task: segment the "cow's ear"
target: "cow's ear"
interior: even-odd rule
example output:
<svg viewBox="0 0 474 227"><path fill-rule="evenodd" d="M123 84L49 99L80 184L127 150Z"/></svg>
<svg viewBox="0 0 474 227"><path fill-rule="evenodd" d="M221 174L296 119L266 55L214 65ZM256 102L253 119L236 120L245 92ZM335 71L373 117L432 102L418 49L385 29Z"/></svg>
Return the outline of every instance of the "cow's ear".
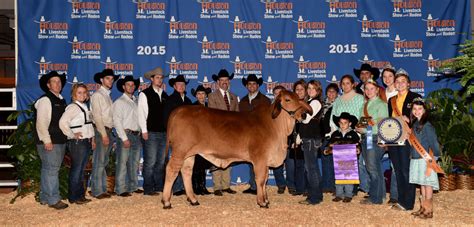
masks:
<svg viewBox="0 0 474 227"><path fill-rule="evenodd" d="M272 115L272 119L275 119L280 114L281 110L281 100L278 98L277 100L276 98L274 105L273 103ZM279 97L281 96L277 96Z"/></svg>

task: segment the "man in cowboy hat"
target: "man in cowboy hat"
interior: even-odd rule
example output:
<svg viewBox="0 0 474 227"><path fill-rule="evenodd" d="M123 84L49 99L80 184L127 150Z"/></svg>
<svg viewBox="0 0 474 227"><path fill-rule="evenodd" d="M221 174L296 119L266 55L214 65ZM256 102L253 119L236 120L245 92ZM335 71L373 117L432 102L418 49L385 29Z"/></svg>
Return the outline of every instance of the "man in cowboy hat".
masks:
<svg viewBox="0 0 474 227"><path fill-rule="evenodd" d="M40 191L39 195L41 204L48 204L50 208L59 209L64 209L69 206L61 201L59 190L59 180L58 175L61 164L65 154L67 138L62 132L59 127L59 121L66 108L66 102L60 94L66 82L66 74L59 74L55 71L51 71L40 78L39 83L41 88L45 93L35 102L36 114L36 129L35 137L37 149L41 160L41 170Z"/></svg>
<svg viewBox="0 0 474 227"><path fill-rule="evenodd" d="M246 78L242 78L242 84L248 89L248 94L242 98L239 104L239 110L242 112L248 112L253 110L259 106L270 105L271 103L270 99L268 98L259 91L259 87L263 84L263 79L260 77L259 79L255 74L251 74ZM249 180L250 187L242 192L244 193L251 194L256 194L256 189L255 176L252 165L250 165L249 172L250 179Z"/></svg>
<svg viewBox="0 0 474 227"><path fill-rule="evenodd" d="M96 127L95 137L96 143L96 149L93 153L93 168L91 178L91 191L93 196L99 199L110 198L110 194L107 192L106 169L111 149L113 144L114 136L112 132L113 125L112 106L113 103L110 95L113 84L120 76L115 75L112 69L104 69L103 71L95 74L94 79L95 82L101 85L99 89L91 96L91 107L93 119Z"/></svg>
<svg viewBox="0 0 474 227"><path fill-rule="evenodd" d="M209 107L212 108L229 111L239 111L237 96L229 91L230 85L230 80L232 80L234 76L233 73L229 75L228 71L222 68L217 75L212 75L213 80L217 82L218 89L211 93L210 93L208 97ZM222 170L217 170L213 171L214 193L217 196L223 196L222 192L226 192L231 194L235 194L237 192L230 188L231 172L231 167L226 168L228 169Z"/></svg>
<svg viewBox="0 0 474 227"><path fill-rule="evenodd" d="M193 169L192 180L193 190L195 194L200 195L206 195L210 194L206 187L206 172L205 170L210 168L213 165L205 159L199 155L196 155L194 164ZM196 89L191 89L192 94L197 100L192 105L201 105L207 107L209 106L206 100L208 94L211 93L211 88L206 88L205 89L203 85L199 85Z"/></svg>
<svg viewBox="0 0 474 227"><path fill-rule="evenodd" d="M119 196L126 197L131 196L131 193L138 189L138 178L137 173L141 149L140 128L138 122L137 112L138 108L137 99L134 95L140 84L139 79L135 79L129 75L117 81L117 89L124 94L114 102L112 107L113 113L113 119L114 127L119 138L117 141L116 160L115 191Z"/></svg>
<svg viewBox="0 0 474 227"><path fill-rule="evenodd" d="M174 92L169 96L165 104L164 110L166 126L168 121L169 117L173 110L180 106L185 105L192 105L191 101L186 95L186 86L190 81L185 79L184 75L178 75L177 77L169 80L169 85L174 88ZM181 176L180 174L173 186L174 195L183 195L185 192Z"/></svg>
<svg viewBox="0 0 474 227"><path fill-rule="evenodd" d="M353 69L355 75L360 81L356 87L356 92L360 94L364 95L362 85L369 79L371 79L375 81L377 80L380 74L380 72L378 68L375 68L370 65L371 64L363 63L360 68L361 69Z"/></svg>
<svg viewBox="0 0 474 227"><path fill-rule="evenodd" d="M151 81L151 85L139 94L138 103L138 122L141 128L143 143L143 157L144 161L143 166L143 183L144 195L148 195L152 196L157 195L163 190L164 183L165 161L166 131L166 124L164 112L164 107L168 97L167 93L164 91L163 82L164 76L162 68L157 67L143 74L145 75L143 76Z"/></svg>

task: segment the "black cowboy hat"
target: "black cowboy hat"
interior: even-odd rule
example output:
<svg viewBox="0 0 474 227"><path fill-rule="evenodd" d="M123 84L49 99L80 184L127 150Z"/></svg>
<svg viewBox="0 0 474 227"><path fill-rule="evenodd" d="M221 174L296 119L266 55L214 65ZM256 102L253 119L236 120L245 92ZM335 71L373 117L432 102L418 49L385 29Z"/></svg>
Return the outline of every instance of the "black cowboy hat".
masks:
<svg viewBox="0 0 474 227"><path fill-rule="evenodd" d="M263 83L263 79L261 77L259 78L254 74L249 74L247 78L248 79L242 78L242 84L245 86L247 86L247 84L249 81L253 81L257 83L260 87Z"/></svg>
<svg viewBox="0 0 474 227"><path fill-rule="evenodd" d="M169 79L169 82L168 82L171 87L173 87L176 82L185 82L183 83L188 84L189 82L189 80L185 80L185 79L184 75L179 75L177 76L176 77L176 78Z"/></svg>
<svg viewBox="0 0 474 227"><path fill-rule="evenodd" d="M119 79L116 86L119 92L120 91L122 94L124 91L123 86L126 82L133 81L135 85L135 91L137 90L140 84L140 80L138 79L139 78L135 79L132 77L134 76L128 75L123 78Z"/></svg>
<svg viewBox="0 0 474 227"><path fill-rule="evenodd" d="M42 76L39 81L40 87L44 92L48 92L49 90L47 84L50 78L55 77L59 77L61 81L62 87L63 89L66 83L66 76L64 73L59 75L57 71L52 71L48 73Z"/></svg>
<svg viewBox="0 0 474 227"><path fill-rule="evenodd" d="M221 69L217 75L213 74L212 77L212 78L214 81L218 81L220 79L218 78L224 77L228 77L230 81L231 80L232 80L234 76L234 73L233 73L229 75L229 72L225 69Z"/></svg>
<svg viewBox="0 0 474 227"><path fill-rule="evenodd" d="M192 88L194 89L191 89L191 93L195 98L197 93L198 92L202 91L206 93L206 95L207 95L212 92L211 88L204 88L203 85L199 85L196 89Z"/></svg>
<svg viewBox="0 0 474 227"><path fill-rule="evenodd" d="M106 76L113 76L115 81L119 79L119 76L114 74L114 71L111 69L105 69L101 72L99 72L94 75L94 81L99 84L103 84L102 83L100 80L100 79L105 77Z"/></svg>
<svg viewBox="0 0 474 227"><path fill-rule="evenodd" d="M351 128L355 128L356 124L358 123L358 119L354 116L346 112L342 112L339 117L335 116L333 116L333 121L339 128L339 121L342 117L342 119L346 119L350 121L351 125L350 126Z"/></svg>
<svg viewBox="0 0 474 227"><path fill-rule="evenodd" d="M353 71L356 77L360 79L360 75L361 71L369 71L371 72L373 76L372 78L373 80L377 80L379 78L380 72L378 68L375 68L370 65L371 64L363 63L360 68L361 69L355 69L354 67Z"/></svg>

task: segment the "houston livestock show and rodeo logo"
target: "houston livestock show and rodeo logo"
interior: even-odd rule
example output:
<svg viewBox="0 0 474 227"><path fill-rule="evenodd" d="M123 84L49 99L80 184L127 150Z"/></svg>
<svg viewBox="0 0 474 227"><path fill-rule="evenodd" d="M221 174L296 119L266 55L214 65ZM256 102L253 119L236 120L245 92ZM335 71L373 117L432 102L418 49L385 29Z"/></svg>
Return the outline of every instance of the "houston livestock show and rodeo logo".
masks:
<svg viewBox="0 0 474 227"><path fill-rule="evenodd" d="M186 79L197 79L198 77L198 67L199 69L198 63L188 62L182 62L178 60L177 61L175 56L172 56L170 60L165 62L169 65L169 76L170 78L174 78L178 75L184 75Z"/></svg>
<svg viewBox="0 0 474 227"><path fill-rule="evenodd" d="M101 6L100 2L91 2L79 0L70 0L67 2L71 3L71 8L72 10L70 16L71 19L100 19L100 12Z"/></svg>
<svg viewBox="0 0 474 227"><path fill-rule="evenodd" d="M147 0L132 0L132 2L136 4L137 9L135 17L137 19L165 19L165 14L166 4L162 2L151 2Z"/></svg>
<svg viewBox="0 0 474 227"><path fill-rule="evenodd" d="M104 65L104 68L110 69L114 70L114 73L120 75L124 76L129 75L133 75L134 65L133 63L126 63L114 61L112 59L110 56L107 56L105 61L100 61L100 63Z"/></svg>
<svg viewBox="0 0 474 227"><path fill-rule="evenodd" d="M456 25L456 21L452 19L445 19L433 18L432 14L428 14L426 19L421 19L426 22L426 37L447 36L452 36L456 35L455 29Z"/></svg>
<svg viewBox="0 0 474 227"><path fill-rule="evenodd" d="M297 28L296 37L297 39L318 38L326 38L326 23L321 21L322 22L311 21L305 20L304 21L303 16L300 15L297 21L293 20L293 22L297 23Z"/></svg>
<svg viewBox="0 0 474 227"><path fill-rule="evenodd" d="M38 66L39 70L37 75L38 79L43 75L48 73L51 71L56 71L60 74L65 73L63 74L67 74L68 68L68 64L66 63L61 63L50 61L49 61L43 56L42 55L39 59L39 61L34 61Z"/></svg>
<svg viewBox="0 0 474 227"><path fill-rule="evenodd" d="M257 22L249 22L240 20L239 16L235 16L234 20L229 22L234 25L233 26L233 31L232 38L235 39L261 39L261 33L262 27L261 23Z"/></svg>
<svg viewBox="0 0 474 227"><path fill-rule="evenodd" d="M394 43L394 47L393 56L394 58L413 57L422 57L423 47L423 41L421 40L414 40L410 41L410 40L401 39L399 35L397 34L396 33L395 39L390 41Z"/></svg>
<svg viewBox="0 0 474 227"><path fill-rule="evenodd" d="M215 42L211 40L208 40L207 36L203 35L202 41L197 42L201 44L202 50L201 55L201 59L229 59L230 57L230 50L231 46L230 43L226 42Z"/></svg>
<svg viewBox="0 0 474 227"><path fill-rule="evenodd" d="M178 20L173 16L171 16L169 21L166 21L166 23L169 23L169 30L168 39L197 39L197 34L198 24L195 22L182 22Z"/></svg>
<svg viewBox="0 0 474 227"><path fill-rule="evenodd" d="M387 66L392 64L388 61L379 61L369 58L368 54L365 54L362 59L357 60L361 63L366 63L370 65L374 68L382 69Z"/></svg>
<svg viewBox="0 0 474 227"><path fill-rule="evenodd" d="M367 15L363 15L363 16L362 20L357 20L362 23L361 24L361 32L360 34L361 38L389 38L390 34L390 22L388 21L375 21L368 18Z"/></svg>
<svg viewBox="0 0 474 227"><path fill-rule="evenodd" d="M104 24L104 33L103 38L111 40L116 39L125 39L130 40L134 38L133 31L133 23L125 22L121 22L113 21L110 16L106 16L104 21L99 21Z"/></svg>
<svg viewBox="0 0 474 227"><path fill-rule="evenodd" d="M289 19L293 18L293 3L291 2L279 2L275 0L260 0L261 3L265 4L264 18L267 19Z"/></svg>
<svg viewBox="0 0 474 227"><path fill-rule="evenodd" d="M245 75L254 74L258 76L262 76L262 63L254 62L246 62L248 61L243 60L238 56L236 56L235 59L230 61L234 66L234 78L238 79L242 79Z"/></svg>
<svg viewBox="0 0 474 227"><path fill-rule="evenodd" d="M357 16L357 11L358 5L356 1L352 0L348 1L342 0L325 0L328 4L329 10L328 14L328 18L356 18Z"/></svg>
<svg viewBox="0 0 474 227"><path fill-rule="evenodd" d="M73 40L67 42L71 44L71 59L100 59L101 57L101 44L96 42L91 42L81 41L76 37L78 36L74 36Z"/></svg>
<svg viewBox="0 0 474 227"><path fill-rule="evenodd" d="M298 80L299 79L303 79L322 78L326 78L326 73L327 63L324 61L312 61L306 60L301 54L296 62L294 59L298 70L297 75Z"/></svg>
<svg viewBox="0 0 474 227"><path fill-rule="evenodd" d="M200 18L203 19L229 19L230 2L214 2L211 0L197 0L197 1L201 6Z"/></svg>
<svg viewBox="0 0 474 227"><path fill-rule="evenodd" d="M47 20L44 16L40 16L39 20L33 20L34 22L38 24L39 29L38 30L38 34L37 38L40 39L68 39L68 33L69 25L67 22L57 21L53 21Z"/></svg>
<svg viewBox="0 0 474 227"><path fill-rule="evenodd" d="M422 0L392 0L393 6L393 7L392 17L413 17L411 18L417 17L421 17L422 15L422 10L421 12L422 4Z"/></svg>
<svg viewBox="0 0 474 227"><path fill-rule="evenodd" d="M265 59L287 59L294 58L293 55L294 43L292 42L283 42L273 41L271 37L272 36L267 36L267 39L261 43L265 44Z"/></svg>

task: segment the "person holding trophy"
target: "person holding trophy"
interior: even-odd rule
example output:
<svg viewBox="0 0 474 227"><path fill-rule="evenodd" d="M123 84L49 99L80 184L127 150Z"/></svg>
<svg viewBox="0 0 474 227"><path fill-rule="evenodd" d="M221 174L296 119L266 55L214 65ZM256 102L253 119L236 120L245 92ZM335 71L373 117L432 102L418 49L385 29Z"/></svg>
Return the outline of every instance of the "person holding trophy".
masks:
<svg viewBox="0 0 474 227"><path fill-rule="evenodd" d="M366 164L366 168L370 179L369 188L369 197L361 201L361 204L382 204L385 197L384 185L385 187L383 172L381 166L382 158L385 152L383 148L378 145L378 128L377 126L378 122L384 118L388 117L388 110L387 105L379 96L379 87L376 81L370 79L365 82L364 87L365 102L363 107L361 119L356 127L356 131L362 134L362 156Z"/></svg>

